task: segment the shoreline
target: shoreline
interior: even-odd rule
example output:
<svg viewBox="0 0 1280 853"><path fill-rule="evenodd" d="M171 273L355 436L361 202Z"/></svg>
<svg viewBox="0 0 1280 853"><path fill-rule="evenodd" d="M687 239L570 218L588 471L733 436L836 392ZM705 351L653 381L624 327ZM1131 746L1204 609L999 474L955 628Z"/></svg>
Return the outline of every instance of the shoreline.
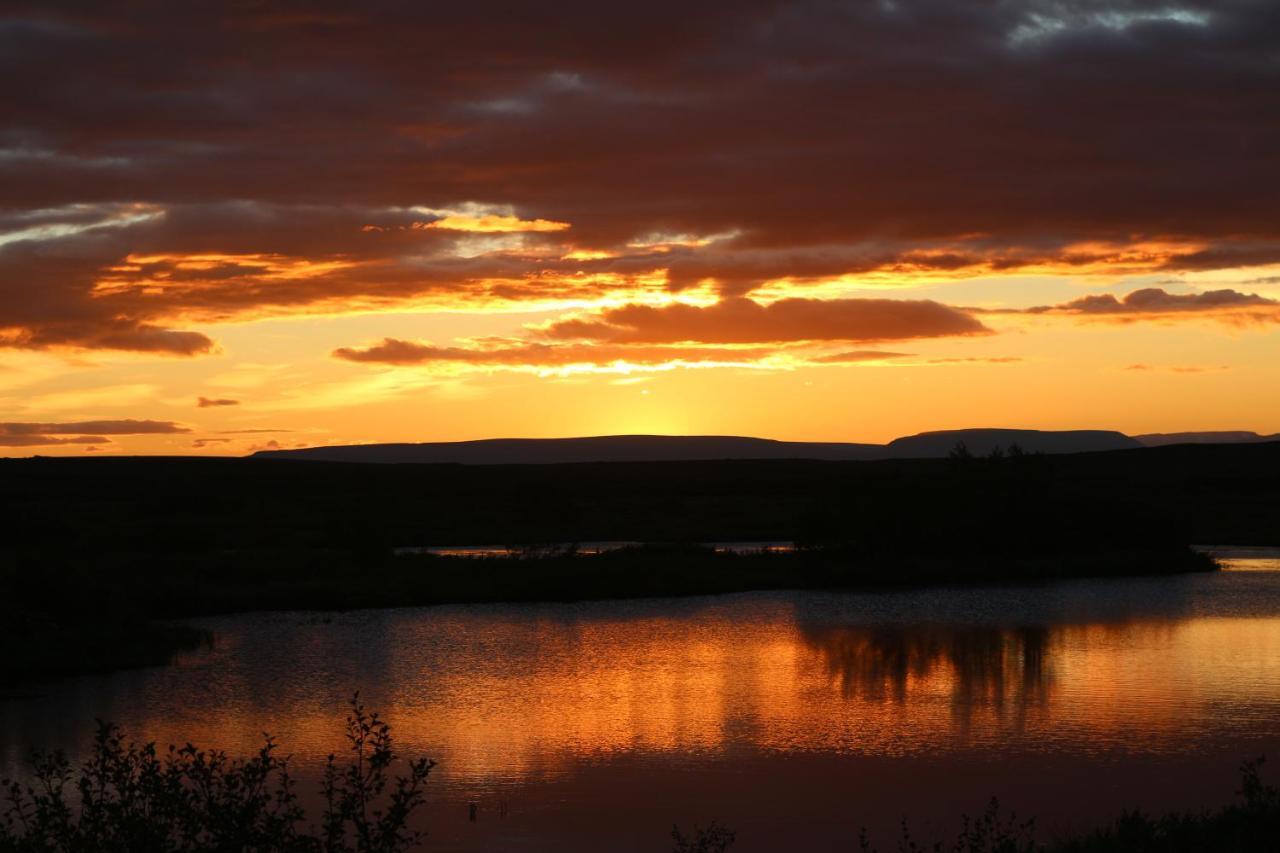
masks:
<svg viewBox="0 0 1280 853"><path fill-rule="evenodd" d="M1084 549L1035 557L914 556L865 554L841 547L738 553L680 545L646 545L583 555L561 553L508 557L471 557L416 555L313 554L288 566L269 560L274 554L243 555L234 570L224 556L221 567L188 564L187 577L147 570L135 562L131 586L113 590L132 606L108 599L81 601L60 613L46 604L35 617L12 621L0 639L0 674L7 683L24 686L61 678L167 664L179 653L194 651L212 640L208 631L185 624L182 620L256 612L341 612L370 609L467 604L510 604L679 598L794 589L859 592L1051 582L1060 580L1171 576L1220 570L1214 558L1187 545Z"/></svg>

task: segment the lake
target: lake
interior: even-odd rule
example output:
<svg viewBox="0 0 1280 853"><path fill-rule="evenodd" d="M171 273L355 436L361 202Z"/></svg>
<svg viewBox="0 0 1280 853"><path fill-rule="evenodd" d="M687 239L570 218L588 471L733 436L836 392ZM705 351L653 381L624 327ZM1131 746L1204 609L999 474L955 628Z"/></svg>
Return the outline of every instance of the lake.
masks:
<svg viewBox="0 0 1280 853"><path fill-rule="evenodd" d="M738 831L734 853L780 849L852 850L861 825L893 850L899 818L908 815L919 836L954 832L961 813L979 813L994 794L1006 808L1037 819L1041 839L1111 817L1123 806L1154 808L1217 806L1233 797L1241 761L1265 753L1280 760L1280 555L1271 549L1222 550L1229 570L1210 575L875 593L773 592L686 599L507 606L458 606L318 614L250 614L202 621L217 636L212 649L181 657L173 666L63 681L0 701L0 775L14 775L30 745L83 751L96 716L120 723L130 736L250 752L270 730L306 777L339 746L345 701L355 689L392 724L401 748L439 761L429 783L426 850L666 851L671 824L722 822ZM470 802L479 803L477 821L467 819ZM1276 760L1263 777L1280 779Z"/></svg>

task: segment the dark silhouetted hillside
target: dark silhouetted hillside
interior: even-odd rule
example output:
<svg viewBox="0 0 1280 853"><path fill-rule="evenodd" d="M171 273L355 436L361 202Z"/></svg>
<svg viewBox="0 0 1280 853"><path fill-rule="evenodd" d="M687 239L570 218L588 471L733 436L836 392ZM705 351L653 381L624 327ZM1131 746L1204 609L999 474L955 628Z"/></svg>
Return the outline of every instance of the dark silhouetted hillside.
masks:
<svg viewBox="0 0 1280 853"><path fill-rule="evenodd" d="M1048 431L997 429L969 429L926 433L900 438L886 445L850 443L790 442L738 436L664 436L644 435L538 439L491 439L474 441L353 445L262 451L252 454L256 458L295 459L336 462L486 465L800 459L830 461L854 461L893 458L938 458L947 456L957 443L964 443L970 452L985 456L997 448L1007 451L1015 444L1028 453L1074 453L1136 448L1142 445L1117 431Z"/></svg>
<svg viewBox="0 0 1280 853"><path fill-rule="evenodd" d="M1143 446L1134 439L1117 431L1095 430L1048 431L1010 429L963 429L922 433L893 440L886 446L885 455L889 458L945 458L961 443L973 455L986 456L996 451L1007 452L1015 446L1025 452L1053 454L1096 452L1139 448Z"/></svg>
<svg viewBox="0 0 1280 853"><path fill-rule="evenodd" d="M879 458L883 446L871 444L790 442L736 436L683 436L625 435L572 438L538 439L491 439L474 441L337 446L287 450L261 451L252 455L265 458L292 458L340 462L492 465L497 464L543 464L711 460L806 459L845 461Z"/></svg>
<svg viewBox="0 0 1280 853"><path fill-rule="evenodd" d="M1200 432L1157 433L1137 435L1132 437L1144 446L1155 447L1179 444L1229 444L1280 441L1280 434L1264 435L1250 431L1206 431Z"/></svg>

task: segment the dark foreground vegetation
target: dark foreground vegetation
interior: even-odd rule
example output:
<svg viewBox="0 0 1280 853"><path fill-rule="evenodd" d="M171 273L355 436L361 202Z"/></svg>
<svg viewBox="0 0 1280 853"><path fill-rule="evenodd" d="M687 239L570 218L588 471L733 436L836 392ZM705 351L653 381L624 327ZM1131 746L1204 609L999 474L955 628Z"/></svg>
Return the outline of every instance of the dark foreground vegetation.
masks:
<svg viewBox="0 0 1280 853"><path fill-rule="evenodd" d="M117 726L100 722L89 757L76 769L61 751L32 756L28 781L0 780L0 853L397 853L421 846L426 836L414 814L426 801L426 782L436 763L426 758L406 759L395 752L390 728L354 696L345 724L345 761L329 754L321 779L318 815L308 816L289 765L270 736L251 758L232 758L220 750L204 751L190 744L160 752L155 743L127 744ZM674 853L721 853L733 842L733 832L713 824L686 834L676 827L672 831Z"/></svg>
<svg viewBox="0 0 1280 853"><path fill-rule="evenodd" d="M1280 544L1280 444L1174 447L1064 456L1005 454L980 459L959 452L950 459L832 462L785 460L524 466L372 465L257 459L37 459L0 461L0 684L38 676L159 662L202 639L199 633L155 621L252 609L336 609L475 601L559 600L710 593L766 588L846 587L1178 572L1213 568L1186 547L1193 543ZM521 560L483 561L393 555L393 548L406 545L566 543L604 539L666 544L588 558L550 549ZM803 547L796 554L713 554L695 542L793 540Z"/></svg>
<svg viewBox="0 0 1280 853"><path fill-rule="evenodd" d="M28 781L4 780L0 818L0 853L399 853L421 845L426 835L414 815L425 802L427 780L435 763L426 758L405 760L394 751L390 729L375 712L368 712L356 696L347 717L345 761L330 754L321 778L318 814L308 817L288 763L270 736L255 756L243 759L189 745L160 752L155 744L127 745L117 727L100 722L90 755L78 769L58 752L32 756ZM995 799L978 819L965 818L954 841L923 843L914 838L905 819L896 850L905 853L1271 853L1280 834L1280 790L1261 781L1259 760L1244 764L1237 801L1215 811L1179 812L1153 817L1134 810L1093 831L1044 843L1037 841L1034 822L1002 816ZM714 822L686 833L676 826L672 829L673 853L725 853L735 842L735 832ZM862 853L878 853L864 830L855 844Z"/></svg>
<svg viewBox="0 0 1280 853"><path fill-rule="evenodd" d="M356 696L346 722L347 763L330 754L324 770L320 794L324 805L317 821L308 821L287 762L269 737L256 756L236 760L219 751L203 751L191 745L158 753L155 743L126 745L117 727L100 722L90 757L75 771L62 753L37 755L32 761L32 782L4 781L3 819L0 823L0 850L4 853L283 853L395 853L418 845L424 834L410 824L413 814L425 801L425 785L434 762L426 758L404 761L404 774L392 776L392 768L398 763L389 728L376 713L368 713Z"/></svg>
<svg viewBox="0 0 1280 853"><path fill-rule="evenodd" d="M1280 790L1263 782L1259 772L1263 759L1245 763L1236 802L1216 810L1171 813L1154 817L1138 811L1127 811L1112 822L1088 832L1047 842L1037 842L1034 820L1019 821L1015 815L1001 816L998 802L994 800L979 819L962 818L962 828L953 841L924 844L914 838L905 819L896 849L902 853L1069 853L1250 853L1276 850L1280 835ZM879 853L864 831L859 840L860 853Z"/></svg>

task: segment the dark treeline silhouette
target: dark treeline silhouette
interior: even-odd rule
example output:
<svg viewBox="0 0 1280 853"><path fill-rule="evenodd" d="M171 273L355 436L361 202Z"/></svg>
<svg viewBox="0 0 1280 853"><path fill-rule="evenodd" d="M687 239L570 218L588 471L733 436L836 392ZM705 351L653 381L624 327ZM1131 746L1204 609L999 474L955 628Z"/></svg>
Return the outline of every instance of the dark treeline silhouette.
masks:
<svg viewBox="0 0 1280 853"><path fill-rule="evenodd" d="M0 460L0 547L9 552L111 554L250 552L274 549L357 549L371 554L392 545L598 541L603 540L677 542L814 538L859 539L869 534L899 550L929 546L930 542L899 538L913 529L933 533L942 525L964 535L949 540L936 534L926 538L949 550L979 536L1061 538L1071 533L1095 541L1100 535L1137 537L1160 526L1176 528L1186 542L1280 543L1280 526L1271 510L1280 494L1280 444L1183 446L1092 454L985 458L839 462L788 460L621 463L531 466L370 465L266 460L157 458Z"/></svg>
<svg viewBox="0 0 1280 853"><path fill-rule="evenodd" d="M959 452L946 459L863 462L747 461L521 466L378 465L235 459L41 459L0 461L0 676L14 677L159 662L172 650L200 643L200 634L158 625L153 620L251 609L364 607L466 601L604 598L794 587L834 587L1173 572L1213 567L1186 547L1192 543L1280 544L1280 444L1175 447L1057 456L1005 452L981 457ZM396 546L469 543L532 544L607 540L665 543L659 547L585 557L534 548L535 559L482 561L393 556ZM700 541L787 540L803 546L796 554L725 555L697 547Z"/></svg>
<svg viewBox="0 0 1280 853"><path fill-rule="evenodd" d="M8 551L148 554L279 549L360 549L370 553L391 545L600 541L686 541L787 540L810 534L853 538L891 518L896 529L935 530L940 523L964 531L960 546L972 535L1018 535L1017 521L1045 534L1089 534L1098 524L1175 527L1187 542L1280 543L1280 525L1271 509L1280 495L1280 444L1180 446L1091 454L982 458L959 465L949 459L837 462L792 460L700 461L527 466L385 465L234 459L137 458L0 460L0 547ZM898 539L893 532L878 536L900 549L928 544Z"/></svg>

